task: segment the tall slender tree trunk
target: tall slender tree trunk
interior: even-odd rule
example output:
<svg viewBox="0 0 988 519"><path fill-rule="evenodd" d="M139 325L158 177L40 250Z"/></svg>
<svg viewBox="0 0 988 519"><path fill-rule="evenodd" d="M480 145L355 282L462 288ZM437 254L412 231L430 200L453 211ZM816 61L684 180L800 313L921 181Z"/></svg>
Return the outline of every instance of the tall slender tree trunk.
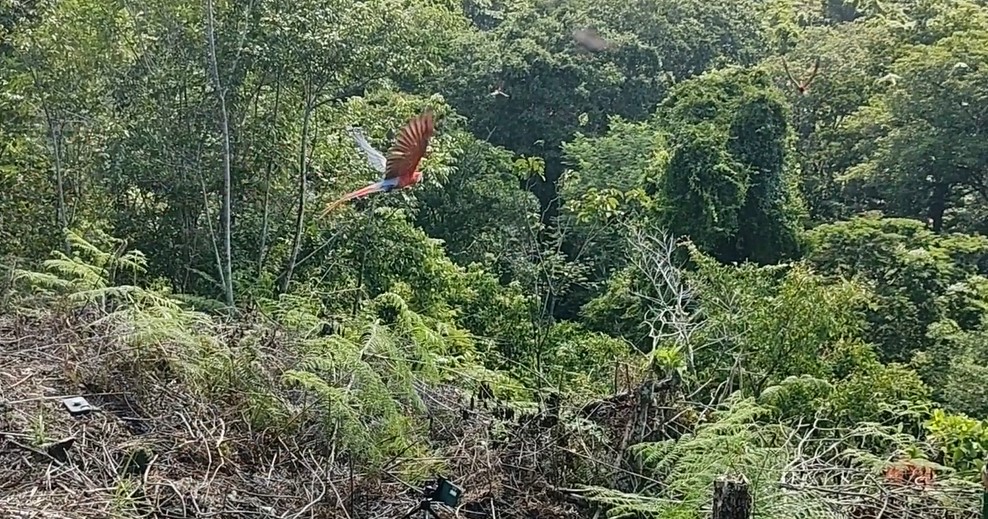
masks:
<svg viewBox="0 0 988 519"><path fill-rule="evenodd" d="M297 211L295 221L295 229L292 248L280 289L282 293L287 291L293 276L301 246L303 230L307 181L307 145L311 123L311 116L314 109L314 93L310 91L311 84L307 83L304 97L303 122L299 150Z"/></svg>
<svg viewBox="0 0 988 519"><path fill-rule="evenodd" d="M68 226L67 219L67 211L65 195L65 185L64 174L62 164L61 139L61 132L57 122L45 103L43 110L49 131L52 149L53 169L56 183L57 197L56 217L62 237L63 251L66 255L71 254L71 246L66 234Z"/></svg>
<svg viewBox="0 0 988 519"><path fill-rule="evenodd" d="M229 116L227 109L225 95L220 82L215 44L214 14L212 0L206 0L207 6L207 29L209 44L209 54L211 73L220 106L223 143L223 201L221 213L221 221L223 236L223 247L224 259L219 266L226 302L232 311L235 306L232 282L232 258L231 193L232 189L231 166L231 154Z"/></svg>
<svg viewBox="0 0 988 519"><path fill-rule="evenodd" d="M265 170L265 188L263 206L262 227L258 252L257 269L257 276L260 277L264 269L264 265L267 253L267 241L269 230L270 206L271 176L274 163L273 159L269 156ZM281 80L282 76L283 68L279 68L276 78L276 88L274 105L272 117L276 120L271 123L271 128L275 128L280 111L282 84ZM273 132L269 132L269 136L273 136Z"/></svg>

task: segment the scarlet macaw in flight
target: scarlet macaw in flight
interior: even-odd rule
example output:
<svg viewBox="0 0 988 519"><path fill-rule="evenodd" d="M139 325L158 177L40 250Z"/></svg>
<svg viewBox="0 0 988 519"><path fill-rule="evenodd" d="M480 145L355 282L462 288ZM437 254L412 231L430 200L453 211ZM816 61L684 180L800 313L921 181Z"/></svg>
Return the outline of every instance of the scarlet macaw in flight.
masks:
<svg viewBox="0 0 988 519"><path fill-rule="evenodd" d="M428 143L434 132L434 121L432 112L428 110L410 120L401 130L394 144L386 156L371 146L358 128L347 128L357 144L366 155L371 167L385 175L382 180L347 194L338 200L328 205L320 216L324 216L341 204L349 200L365 196L377 192L389 192L396 188L401 189L421 182L422 174L417 168L426 151Z"/></svg>

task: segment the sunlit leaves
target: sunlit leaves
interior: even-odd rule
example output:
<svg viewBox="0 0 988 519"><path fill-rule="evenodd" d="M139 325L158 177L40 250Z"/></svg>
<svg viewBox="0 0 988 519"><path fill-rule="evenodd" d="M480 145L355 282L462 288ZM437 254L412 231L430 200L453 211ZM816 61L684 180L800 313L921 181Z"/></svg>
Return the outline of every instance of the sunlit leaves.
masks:
<svg viewBox="0 0 988 519"><path fill-rule="evenodd" d="M927 403L930 395L929 388L925 385L916 372L901 364L894 363L887 365L874 363L869 365L862 366L845 379L838 382L834 390L823 403L823 407L832 419L844 425L849 425L866 421L881 422L888 409L897 406Z"/></svg>
<svg viewBox="0 0 988 519"><path fill-rule="evenodd" d="M938 409L933 411L931 418L925 424L931 437L945 457L945 463L960 470L969 477L976 477L985 463L983 453L988 444L988 423L961 414L957 415L947 413Z"/></svg>
<svg viewBox="0 0 988 519"><path fill-rule="evenodd" d="M914 351L924 349L932 343L926 335L928 326L941 318L950 307L937 301L954 284L983 269L988 248L988 241L981 237L967 236L938 236L914 220L862 217L839 223L819 226L808 234L810 246L808 260L823 272L836 277L856 277L866 282L879 298L868 313L872 328L871 339L878 347L884 359L908 360ZM953 315L964 316L967 322L972 321L967 307Z"/></svg>
<svg viewBox="0 0 988 519"><path fill-rule="evenodd" d="M624 192L634 187L654 187L668 163L669 155L666 136L653 121L639 123L627 121L619 117L613 117L609 120L607 133L596 137L576 132L573 139L563 143L565 160L579 175L574 178L568 173L561 183L560 191L565 201L578 197L580 193L589 188L615 188Z"/></svg>
<svg viewBox="0 0 988 519"><path fill-rule="evenodd" d="M894 86L877 97L849 123L867 130L876 137L868 149L867 160L849 171L852 177L864 180L888 205L887 211L896 215L931 219L934 228L981 229L981 213L972 218L963 211L954 216L952 208L966 205L965 198L973 195L983 204L987 201L985 187L988 177L988 153L984 151L982 129L988 119L988 113L978 108L988 102L988 38L988 19L981 26L954 33L928 45L913 45L890 67L896 78Z"/></svg>
<svg viewBox="0 0 988 519"><path fill-rule="evenodd" d="M513 171L522 179L535 176L545 180L545 164L542 158L535 156L523 156L516 159L513 164Z"/></svg>
<svg viewBox="0 0 988 519"><path fill-rule="evenodd" d="M747 387L755 394L787 377L805 374L821 377L828 376L830 369L826 360L844 341L860 337L865 328L863 310L869 296L860 285L848 281L832 283L809 270L806 265L756 267L750 264L737 268L722 266L702 257L693 255L700 268L691 278L697 285L705 322L702 335L707 340L698 344L698 365L711 370L736 362L734 356L739 355ZM702 345L722 342L730 347L725 353L723 346L711 349Z"/></svg>

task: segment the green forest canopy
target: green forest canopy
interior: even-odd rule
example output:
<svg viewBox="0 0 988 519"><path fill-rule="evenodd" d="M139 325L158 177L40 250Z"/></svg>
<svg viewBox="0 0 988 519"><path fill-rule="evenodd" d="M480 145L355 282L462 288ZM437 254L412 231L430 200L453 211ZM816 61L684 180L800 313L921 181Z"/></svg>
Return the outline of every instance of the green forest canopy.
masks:
<svg viewBox="0 0 988 519"><path fill-rule="evenodd" d="M414 343L423 364L396 378L439 377L450 358L492 385L500 400L540 403L551 389L576 402L612 393L616 362L636 366L642 378L678 377L693 401L738 411L761 405L754 423L799 428L817 419L847 432L866 423L892 424L927 449L914 451L962 479L975 480L988 446L988 23L984 0L893 0L886 2L710 0L465 0L346 0L161 2L0 0L0 255L10 275L0 302L9 314L55 296L77 304L131 308L130 319L156 304L182 315L235 320L250 308L262 308L312 340L283 378L347 399L326 366L364 366L362 395L378 407L358 407L336 439L373 462L394 454L378 441L398 429L361 426L362 412L401 419L412 386L390 387L381 366L364 365L360 352L367 335ZM358 125L382 151L408 119L428 107L437 115L437 133L422 165L423 185L351 203L322 219L316 217L324 204L376 178L344 129ZM591 27L607 44L602 50L580 45L573 32ZM890 445L854 445L881 458Z"/></svg>

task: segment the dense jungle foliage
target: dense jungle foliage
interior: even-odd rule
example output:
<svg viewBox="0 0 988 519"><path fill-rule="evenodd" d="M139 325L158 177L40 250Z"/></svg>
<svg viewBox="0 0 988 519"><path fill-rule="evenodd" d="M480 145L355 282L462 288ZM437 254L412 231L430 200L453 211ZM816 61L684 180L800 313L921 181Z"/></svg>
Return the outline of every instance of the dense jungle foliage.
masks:
<svg viewBox="0 0 988 519"><path fill-rule="evenodd" d="M599 486L592 497L622 513L691 518L712 478L731 467L767 485L796 453L734 454L737 442L699 442L718 419L740 423L717 430L755 449L771 447L773 428L827 436L881 464L908 457L936 465L938 477L977 482L988 445L988 11L985 0L569 0L196 0L0 0L0 304L4 313L97 307L137 346L166 351L179 375L205 392L243 392L249 419L295 435L291 406L275 397L279 386L303 387L337 411L325 414L325 438L369 467L380 466L415 443L418 383L482 387L519 412L540 407L553 394L575 405L635 387L644 380L677 380L686 396L683 419L696 435L687 455L714 461L670 468L662 438L636 445L643 471L661 476L666 485L625 494ZM420 186L357 200L320 219L323 205L378 178L345 129L359 125L378 149L386 150L403 124L428 107L438 118ZM210 326L240 322L257 313L294 334L292 364L270 382L250 352L263 346L257 337L231 342L210 335ZM773 517L800 516L771 506L779 496L764 490L755 497ZM581 45L581 29L593 29L606 46Z"/></svg>

